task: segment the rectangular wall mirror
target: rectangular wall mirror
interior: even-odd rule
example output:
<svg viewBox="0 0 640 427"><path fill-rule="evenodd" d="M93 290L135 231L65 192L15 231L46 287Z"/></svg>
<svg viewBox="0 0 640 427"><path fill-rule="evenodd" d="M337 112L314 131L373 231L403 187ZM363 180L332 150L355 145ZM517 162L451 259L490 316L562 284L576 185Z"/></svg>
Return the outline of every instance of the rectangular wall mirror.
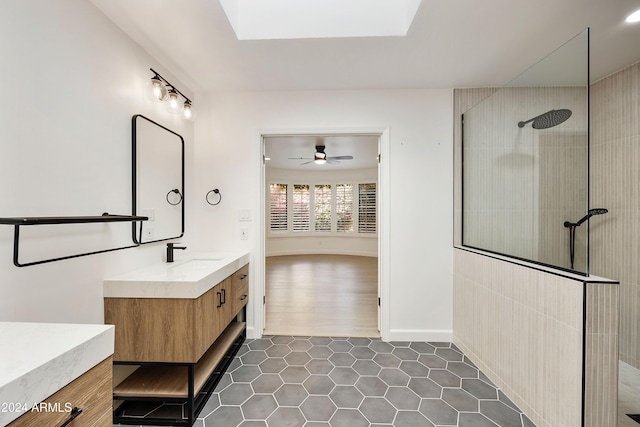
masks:
<svg viewBox="0 0 640 427"><path fill-rule="evenodd" d="M141 115L134 115L132 119L132 175L133 215L141 215L149 217L148 222L133 225L133 241L142 244L182 237L184 233L184 139L180 135L161 125Z"/></svg>

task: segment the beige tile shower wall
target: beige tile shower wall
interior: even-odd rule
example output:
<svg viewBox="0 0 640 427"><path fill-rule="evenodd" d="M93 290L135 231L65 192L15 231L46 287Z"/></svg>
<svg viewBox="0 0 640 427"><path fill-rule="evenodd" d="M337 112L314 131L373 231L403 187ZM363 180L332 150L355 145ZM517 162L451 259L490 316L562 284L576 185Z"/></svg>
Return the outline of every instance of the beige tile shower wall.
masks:
<svg viewBox="0 0 640 427"><path fill-rule="evenodd" d="M539 427L579 427L581 420L582 384L582 347L583 291L581 282L458 249L454 259L454 314L453 323L454 341L527 415Z"/></svg>
<svg viewBox="0 0 640 427"><path fill-rule="evenodd" d="M618 284L597 284L587 284L586 289L587 300L586 305L585 379L585 427L592 427L613 426L617 425L618 400L618 322L619 288Z"/></svg>
<svg viewBox="0 0 640 427"><path fill-rule="evenodd" d="M609 214L592 218L590 226L590 269L593 274L620 279L620 334L619 338L620 360L640 369L640 271L640 253L640 62L591 84L591 104L590 197L591 207L604 207L609 209Z"/></svg>

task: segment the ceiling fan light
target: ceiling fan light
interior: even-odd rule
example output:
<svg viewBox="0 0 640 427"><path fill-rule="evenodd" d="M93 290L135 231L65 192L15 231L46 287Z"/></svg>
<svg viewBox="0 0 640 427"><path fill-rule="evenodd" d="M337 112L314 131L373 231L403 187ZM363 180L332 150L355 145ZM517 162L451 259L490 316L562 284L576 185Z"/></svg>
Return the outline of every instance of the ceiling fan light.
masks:
<svg viewBox="0 0 640 427"><path fill-rule="evenodd" d="M315 164L322 165L327 163L326 159L322 158L316 158L314 161Z"/></svg>

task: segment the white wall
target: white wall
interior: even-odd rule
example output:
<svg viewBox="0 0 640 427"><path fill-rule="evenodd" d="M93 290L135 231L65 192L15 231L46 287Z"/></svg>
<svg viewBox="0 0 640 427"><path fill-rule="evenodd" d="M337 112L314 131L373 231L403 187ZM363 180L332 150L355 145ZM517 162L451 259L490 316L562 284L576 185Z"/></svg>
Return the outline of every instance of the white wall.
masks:
<svg viewBox="0 0 640 427"><path fill-rule="evenodd" d="M268 225L268 209L269 199L265 196L266 224L266 233L265 252L267 257L272 256L306 254L331 254L378 257L378 243L377 234L367 234L349 233L346 237L344 233L274 233L270 232ZM363 183L378 183L378 172L377 168L319 171L270 168L267 163L266 172L266 185L265 192L269 192L268 187L271 183L292 184L318 184Z"/></svg>
<svg viewBox="0 0 640 427"><path fill-rule="evenodd" d="M259 335L260 331L251 330L260 312L263 277L264 245L260 233L261 192L261 133L336 130L389 130L388 156L388 182L379 185L388 185L388 226L387 261L383 260L383 274L388 274L389 294L383 304L389 304L389 339L450 339L452 326L452 150L452 96L450 90L372 90L362 91L278 92L242 93L209 93L204 100L199 100L199 115L196 127L195 168L197 179L195 191L201 198L195 213L198 225L197 246L218 250L244 248L251 250L253 259L251 290L254 296L248 315L250 334ZM219 188L223 196L222 204L208 207L203 196L212 188ZM239 209L251 209L252 222L239 222ZM240 227L249 227L249 241L238 240Z"/></svg>
<svg viewBox="0 0 640 427"><path fill-rule="evenodd" d="M74 215L131 214L131 116L137 113L145 115L184 136L188 153L192 153L193 125L173 116L143 96L144 85L151 75L149 67L156 69L186 92L190 92L91 4L82 0L14 0L0 2L0 51L3 55L0 73L4 101L0 106L0 179L3 189L0 198L0 217ZM164 260L164 244L152 244L137 248L18 269L12 263L13 227L0 224L0 321L29 321L103 323L102 278ZM98 250L131 243L130 225L101 225L36 226L24 227L20 258L25 261L73 254L88 249ZM187 187L192 180L192 164L187 156Z"/></svg>

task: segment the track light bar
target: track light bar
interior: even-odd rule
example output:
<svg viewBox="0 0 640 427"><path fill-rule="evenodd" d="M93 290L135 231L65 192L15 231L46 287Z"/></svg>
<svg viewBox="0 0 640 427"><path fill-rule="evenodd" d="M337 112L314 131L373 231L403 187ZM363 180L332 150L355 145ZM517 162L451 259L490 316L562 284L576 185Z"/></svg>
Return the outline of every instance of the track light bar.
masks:
<svg viewBox="0 0 640 427"><path fill-rule="evenodd" d="M158 102L167 101L167 110L172 113L176 114L182 112L186 119L191 119L193 114L192 105L192 101L172 84L151 67L150 70L154 75L148 84L148 96L154 101ZM183 104L179 99L178 95L185 99Z"/></svg>

